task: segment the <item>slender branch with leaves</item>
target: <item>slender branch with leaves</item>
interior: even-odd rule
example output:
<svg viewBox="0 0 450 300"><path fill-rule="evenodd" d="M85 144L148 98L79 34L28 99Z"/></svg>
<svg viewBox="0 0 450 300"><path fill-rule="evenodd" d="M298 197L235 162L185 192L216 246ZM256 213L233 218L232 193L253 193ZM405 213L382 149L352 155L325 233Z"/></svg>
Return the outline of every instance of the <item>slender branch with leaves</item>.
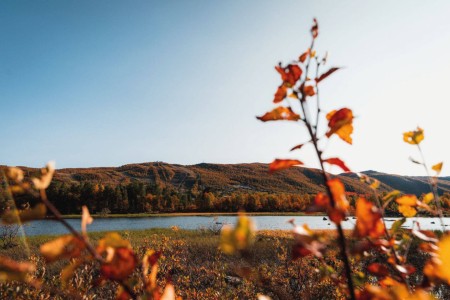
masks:
<svg viewBox="0 0 450 300"><path fill-rule="evenodd" d="M257 118L263 122L274 121L282 121L301 122L306 128L310 139L308 143L295 146L290 151L300 149L307 144L312 144L320 166L325 192L316 195L311 211L325 211L336 226L338 244L340 249L347 289L347 294L350 299L405 299L412 295L421 299L429 299L428 295L417 286L411 287L408 277L417 270L408 263L408 254L414 238L423 242L423 249L434 257L424 268L424 282L421 287L430 282L438 283L450 279L443 272L443 263L444 255L441 249L449 247L450 239L446 238L440 241L432 232L420 230L420 227L413 227L409 233L401 228L408 217L414 217L419 210L433 212L440 217L442 227L445 231L437 190L437 178L429 177L433 192L419 200L415 195L392 191L381 199L377 192L381 182L363 174L359 175L362 181L368 183L375 194L375 199L371 201L361 197L356 202L355 214L357 218L353 236L357 240L352 242L350 249L342 225L348 214L350 207L343 184L339 179L328 174L325 169L325 164L336 165L346 172L351 171L342 160L336 157L325 158L321 143L335 135L347 143L352 145L353 119L353 111L348 108L333 110L325 115L329 125L323 136L319 130L322 110L319 95L320 83L341 68L333 67L321 74L320 69L327 63L327 55L320 59L314 48L318 33L318 24L315 18L311 30L312 40L308 49L295 60L284 67L281 63L275 67L281 76L282 82L275 94L273 102L277 104L286 103ZM292 252L293 260L311 255L322 258L331 242L319 234L314 233L307 225L295 226L294 233L295 242ZM357 288L354 282L350 254L367 254L367 251L376 251L387 256L387 265L376 262L367 265L367 272L379 278L379 285L393 287L387 290L371 285ZM405 217L398 220L388 230L383 210L393 201L398 205L398 212ZM275 159L268 168L271 173L295 166L303 165L302 161L295 159ZM405 133L405 141L418 146L422 154L419 144L423 137L423 132L419 129L417 131ZM432 210L427 204L434 198L437 210ZM442 167L442 162L432 167L438 174ZM309 71L315 66L315 78L310 78ZM295 108L288 99L297 99ZM314 119L310 114L311 107L315 108ZM422 165L428 170L422 155Z"/></svg>
<svg viewBox="0 0 450 300"><path fill-rule="evenodd" d="M142 259L140 266L136 255L133 250L129 241L121 238L119 234L114 232L108 233L98 243L96 248L88 238L87 225L92 223L93 219L90 215L86 206L82 206L81 233L76 230L70 223L66 221L58 210L47 198L46 190L50 184L55 171L54 163L50 163L40 170L40 176L32 177L30 182L26 181L22 170L15 167L8 168L6 175L11 182L10 191L17 193L27 193L37 198L41 201L33 207L25 210L10 209L3 213L2 218L3 223L10 224L22 223L43 218L47 216L47 210L53 215L54 219L63 225L70 233L40 245L40 253L48 264L65 259L71 260L61 272L61 287L67 286L68 282L81 265L96 261L100 266L100 277L95 279L97 283L109 281L118 283L117 299L158 299L175 300L176 296L173 286L169 279L163 292L157 284L156 279L158 268L158 260L161 254L153 250L148 250ZM5 280L18 280L35 287L40 285L30 274L35 270L35 266L28 262L16 262L6 257L0 256L0 272ZM131 275L136 272L140 272L141 285L130 279ZM81 299L84 295L80 295L75 291L70 289L69 294L73 297ZM56 294L64 294L68 291L51 289L51 293Z"/></svg>

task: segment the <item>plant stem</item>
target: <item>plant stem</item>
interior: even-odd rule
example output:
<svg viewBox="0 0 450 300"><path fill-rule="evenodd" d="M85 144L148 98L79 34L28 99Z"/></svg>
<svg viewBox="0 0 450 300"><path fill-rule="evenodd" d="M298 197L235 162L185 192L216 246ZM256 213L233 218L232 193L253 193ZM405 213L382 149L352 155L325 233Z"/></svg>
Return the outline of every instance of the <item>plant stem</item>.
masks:
<svg viewBox="0 0 450 300"><path fill-rule="evenodd" d="M70 225L62 216L55 206L49 201L45 192L45 190L41 189L40 192L40 196L41 200L52 213L58 221L66 227L70 232L72 234L86 245L86 248L91 255L97 260L104 263L104 259L97 252L94 247L90 244L88 240Z"/></svg>
<svg viewBox="0 0 450 300"><path fill-rule="evenodd" d="M103 258L95 249L85 236L81 234L76 230L63 218L61 214L58 210L48 199L45 190L41 188L40 192L40 196L41 200L46 206L53 214L58 221L62 224L78 239L84 243L88 251L95 259L101 263L105 263L105 260ZM130 287L122 280L118 281L116 280L117 283L122 286L132 299L137 299L136 295Z"/></svg>
<svg viewBox="0 0 450 300"><path fill-rule="evenodd" d="M311 139L314 146L315 151L320 164L323 179L330 202L331 205L334 209L336 202L330 188L328 184L327 184L330 178L329 177L325 170L322 157L322 153L319 149L317 137L317 131L313 130L311 123L306 113L305 104L306 98L304 93L304 89L305 83L308 77L309 66L311 61L311 57L309 55L307 64L305 70L305 81L300 87L300 92L299 90L301 96L300 101L301 108L304 115L304 121ZM342 258L344 264L345 274L346 275L348 288L351 300L356 300L355 292L354 287L350 262L347 253L345 236L342 227L340 223L336 224L338 235L338 242L340 246L340 250ZM313 50L314 42L314 37L310 47L310 52L314 51ZM320 108L318 105L317 109L319 112Z"/></svg>
<svg viewBox="0 0 450 300"><path fill-rule="evenodd" d="M428 179L434 198L435 204L437 209L437 213L439 217L442 230L443 234L446 231L445 226L443 219L442 209L440 204L439 197L437 189L437 178L435 183L429 173L428 169L423 152L419 144L417 144L418 149L420 153L422 161L422 165L424 166Z"/></svg>

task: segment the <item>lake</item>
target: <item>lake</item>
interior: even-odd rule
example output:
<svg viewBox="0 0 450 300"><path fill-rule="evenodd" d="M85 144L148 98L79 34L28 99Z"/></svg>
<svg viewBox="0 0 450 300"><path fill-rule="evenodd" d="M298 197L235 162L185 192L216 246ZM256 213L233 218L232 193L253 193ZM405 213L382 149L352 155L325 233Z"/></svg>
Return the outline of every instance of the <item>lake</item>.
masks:
<svg viewBox="0 0 450 300"><path fill-rule="evenodd" d="M236 220L236 216L176 216L172 217L155 217L133 218L96 218L92 224L88 226L88 231L92 232L99 231L110 231L133 230L156 228L169 228L173 226L177 226L181 229L191 229L208 228L214 226L220 226L220 224L235 224ZM334 225L327 217L319 216L254 216L250 217L255 221L258 229L280 229L284 230L293 228L287 221L293 219L299 225L306 224L312 229L335 229ZM58 222L53 220L40 220L27 223L24 227L25 234L29 236L42 235L54 235L67 234L68 232L64 226ZM419 222L421 229L440 229L440 222L438 218L409 218L403 227L410 228L414 219ZM352 229L356 221L353 217L349 217L347 221L343 222L343 229ZM80 229L80 219L66 219L75 229ZM387 227L390 227L397 218L386 218ZM450 218L444 218L444 223L450 225Z"/></svg>

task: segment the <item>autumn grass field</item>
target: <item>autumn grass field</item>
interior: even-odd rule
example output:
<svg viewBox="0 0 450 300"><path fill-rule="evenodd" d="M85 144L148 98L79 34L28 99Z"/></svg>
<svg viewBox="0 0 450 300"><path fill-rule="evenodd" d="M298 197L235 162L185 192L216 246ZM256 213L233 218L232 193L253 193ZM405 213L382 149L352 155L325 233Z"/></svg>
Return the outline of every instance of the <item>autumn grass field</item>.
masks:
<svg viewBox="0 0 450 300"><path fill-rule="evenodd" d="M329 275L335 269L339 275L342 271L342 266L338 256L338 247L331 245L322 259L310 256L293 261L290 253L293 241L291 231L259 231L252 246L248 252L238 255L226 255L218 248L220 235L212 230L182 230L174 229L155 229L119 232L122 236L130 241L138 257L142 257L147 249L161 250L159 281L163 286L169 278L173 281L177 294L184 299L255 299L258 293L269 295L274 299L341 299L345 298L337 290L334 283L340 279ZM102 299L114 299L117 288L116 284L109 282L105 284L91 285L90 282L99 282L98 268L93 268L91 263L79 267L75 275L69 282L66 290L67 294L62 295L54 293L50 287L59 285L61 280L61 270L68 262L64 260L47 265L39 254L39 245L52 240L52 236L27 237L27 244L30 249L30 255L27 254L23 245L1 250L0 253L18 260L25 260L30 257L38 266L35 276L45 282L48 288L37 290L24 284L10 283L0 285L0 299L18 298L25 299L65 299L78 294L85 295L89 299L97 299L93 295L102 295ZM371 256L363 263L359 262L354 265L356 279L366 265L382 257ZM410 258L414 258L414 264L422 264L426 257L417 251L417 247L412 246ZM90 240L95 244L105 233L89 233ZM132 281L140 275L137 270L129 280ZM359 279L361 284L372 279L367 277ZM351 238L352 232L346 231L346 237ZM335 231L322 231L333 235Z"/></svg>
<svg viewBox="0 0 450 300"><path fill-rule="evenodd" d="M205 230L199 231L178 230L174 229L156 229L136 231L124 231L120 234L130 241L138 256L142 256L146 248L161 251L159 279L163 285L169 276L173 281L178 295L185 299L255 299L258 293L272 295L273 299L292 299L294 295L303 296L307 293L312 298L325 298L333 293L334 289L328 279L320 281L320 274L314 270L319 267L319 261L313 258L291 262L289 250L292 243L291 233L282 231L264 231L259 233L251 250L243 256L226 256L218 248L220 238L217 232ZM98 276L92 267L80 267L70 284L71 289L92 298L94 294L103 295L102 299L114 299L116 288L112 283L96 287L90 286L89 282ZM31 255L38 265L36 276L55 286L59 284L61 269L68 261L60 261L53 264L45 264L39 255L39 246L54 237L48 236L28 237ZM57 296L46 290L37 291L24 285L12 284L2 284L0 288L0 298L21 297L29 300L39 296L46 300ZM0 251L3 254L18 260L26 260L28 256L22 245ZM90 238L95 244L105 233L89 233ZM330 264L338 264L335 258L329 257Z"/></svg>

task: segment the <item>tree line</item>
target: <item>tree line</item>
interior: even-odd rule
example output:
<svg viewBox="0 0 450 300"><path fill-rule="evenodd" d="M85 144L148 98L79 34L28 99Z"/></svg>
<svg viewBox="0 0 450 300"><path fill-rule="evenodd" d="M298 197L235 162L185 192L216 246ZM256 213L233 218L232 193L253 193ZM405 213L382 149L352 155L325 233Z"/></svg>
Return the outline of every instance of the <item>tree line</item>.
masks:
<svg viewBox="0 0 450 300"><path fill-rule="evenodd" d="M47 189L47 195L50 200L62 214L79 214L83 205L87 206L92 213L110 213L114 214L137 213L203 212L236 212L240 210L251 212L305 211L315 196L308 194L298 194L255 192L233 192L227 193L212 191L196 183L188 190L179 190L157 184L148 184L140 182L132 182L128 184L108 185L87 181L78 183L53 182ZM17 195L15 200L17 207L22 208L34 205L37 200L27 194ZM3 191L0 196L1 207L2 211L11 205L7 198L6 188L2 188Z"/></svg>
<svg viewBox="0 0 450 300"><path fill-rule="evenodd" d="M99 214L156 213L189 212L235 212L242 210L249 212L306 212L314 200L315 195L309 194L250 192L237 191L226 193L222 191L212 191L196 182L189 190L183 189L179 190L156 183L131 182L127 184L107 185L88 181L77 183L53 182L47 190L48 198L62 214L79 214L83 205L87 206L92 213ZM15 203L20 209L35 205L37 199L26 194L16 196ZM7 187L2 183L0 197L1 211L13 205L8 199ZM444 194L440 199L444 211L450 211L450 194ZM388 215L398 214L394 202L385 209ZM354 207L355 200L359 195L349 194L348 197L351 207Z"/></svg>

